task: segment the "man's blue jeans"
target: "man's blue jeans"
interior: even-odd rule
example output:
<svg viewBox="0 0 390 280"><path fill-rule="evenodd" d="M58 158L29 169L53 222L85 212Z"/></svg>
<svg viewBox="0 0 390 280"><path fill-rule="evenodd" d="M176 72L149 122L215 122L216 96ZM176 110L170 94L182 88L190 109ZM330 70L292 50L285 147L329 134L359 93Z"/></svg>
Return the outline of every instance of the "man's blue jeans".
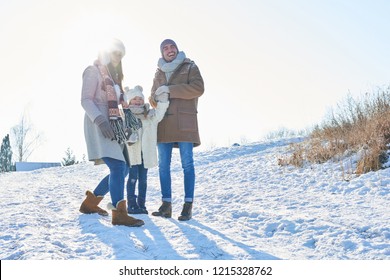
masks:
<svg viewBox="0 0 390 280"><path fill-rule="evenodd" d="M172 198L171 173L171 165L172 151L175 143L158 143L159 169L159 174L162 197L163 201L171 202ZM195 173L193 157L193 143L185 142L178 142L179 149L180 153L181 163L184 175L184 202L192 202L194 198L195 178Z"/></svg>
<svg viewBox="0 0 390 280"><path fill-rule="evenodd" d="M111 173L104 178L103 178L96 188L95 187L94 194L97 196L103 196L110 192L111 200L114 207L116 207L118 202L124 199L124 188L125 178L129 171L129 169L126 162L111 158L106 157L102 158L102 159L108 167Z"/></svg>

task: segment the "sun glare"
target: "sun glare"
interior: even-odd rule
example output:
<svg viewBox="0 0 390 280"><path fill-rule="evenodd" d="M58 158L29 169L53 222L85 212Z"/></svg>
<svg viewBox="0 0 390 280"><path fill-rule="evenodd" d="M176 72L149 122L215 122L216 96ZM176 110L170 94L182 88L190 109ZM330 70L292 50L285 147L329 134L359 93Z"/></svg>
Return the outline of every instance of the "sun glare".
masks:
<svg viewBox="0 0 390 280"><path fill-rule="evenodd" d="M86 15L84 14L79 15L68 22L63 33L63 46L67 52L76 53L81 59L86 57L90 59L96 57L99 50L103 48L111 38L118 38L121 30L121 26L125 25L120 23L120 18L101 12L95 12L95 13ZM108 21L111 24L107 24Z"/></svg>

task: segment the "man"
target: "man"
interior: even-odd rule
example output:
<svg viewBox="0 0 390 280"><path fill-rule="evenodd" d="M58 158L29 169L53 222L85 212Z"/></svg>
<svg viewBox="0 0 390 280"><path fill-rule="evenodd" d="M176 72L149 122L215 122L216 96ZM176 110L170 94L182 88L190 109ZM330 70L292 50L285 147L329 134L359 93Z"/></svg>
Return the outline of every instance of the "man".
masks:
<svg viewBox="0 0 390 280"><path fill-rule="evenodd" d="M165 116L158 126L157 136L159 160L159 173L162 198L162 205L158 210L151 215L171 218L172 214L171 175L170 167L173 147L179 148L182 167L184 175L184 204L181 214L178 219L184 221L192 219L192 209L194 197L195 179L195 173L193 157L193 148L200 145L200 141L197 117L197 112L198 98L204 93L204 84L203 79L197 66L194 62L186 57L185 53L179 50L176 43L170 39L166 39L160 44L161 57L158 62L158 68L154 77L150 100L151 105L159 99L162 93L169 93L170 104Z"/></svg>

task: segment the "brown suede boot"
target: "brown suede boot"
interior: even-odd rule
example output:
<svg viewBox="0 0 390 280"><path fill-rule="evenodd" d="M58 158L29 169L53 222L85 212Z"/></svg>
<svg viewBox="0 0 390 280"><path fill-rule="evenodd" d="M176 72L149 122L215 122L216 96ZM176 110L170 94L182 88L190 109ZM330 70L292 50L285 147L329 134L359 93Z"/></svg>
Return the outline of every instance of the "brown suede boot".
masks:
<svg viewBox="0 0 390 280"><path fill-rule="evenodd" d="M160 207L157 212L152 212L152 215L155 216L159 216L167 218L171 218L172 214L172 206L171 202L169 202L163 201L162 205Z"/></svg>
<svg viewBox="0 0 390 280"><path fill-rule="evenodd" d="M126 202L126 200L122 200L117 203L117 207L110 207L112 210L112 224L115 225L123 225L131 227L138 227L144 225L144 221L128 216Z"/></svg>
<svg viewBox="0 0 390 280"><path fill-rule="evenodd" d="M104 196L96 196L90 191L86 191L86 196L87 196L83 202L82 203L79 210L81 213L88 214L98 213L100 215L104 216L108 216L108 212L99 207L98 204L102 201L103 197Z"/></svg>
<svg viewBox="0 0 390 280"><path fill-rule="evenodd" d="M192 217L192 207L193 203L191 202L185 202L183 206L183 209L180 216L178 218L179 221L187 221L191 219Z"/></svg>

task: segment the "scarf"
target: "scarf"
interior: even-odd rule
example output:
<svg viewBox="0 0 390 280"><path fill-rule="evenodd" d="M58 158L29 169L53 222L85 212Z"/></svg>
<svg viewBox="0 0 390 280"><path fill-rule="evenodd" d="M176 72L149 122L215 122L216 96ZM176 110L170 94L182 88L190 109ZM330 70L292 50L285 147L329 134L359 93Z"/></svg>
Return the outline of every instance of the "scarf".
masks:
<svg viewBox="0 0 390 280"><path fill-rule="evenodd" d="M142 123L135 115L135 114L131 108L125 108L127 109L123 109L125 116L125 124L128 129L130 129L131 134L142 127Z"/></svg>
<svg viewBox="0 0 390 280"><path fill-rule="evenodd" d="M177 57L171 62L167 62L162 58L159 59L158 63L158 67L165 73L167 81L169 81L169 79L174 71L175 70L176 70L179 65L181 65L186 58L185 52L181 51L177 54Z"/></svg>
<svg viewBox="0 0 390 280"><path fill-rule="evenodd" d="M141 120L145 120L154 116L155 115L155 111L154 109L150 109L150 104L146 103L142 105L129 105L128 109L130 109L130 110L137 119Z"/></svg>
<svg viewBox="0 0 390 280"><path fill-rule="evenodd" d="M107 93L108 111L108 115L110 124L114 132L116 141L121 144L127 141L134 130L139 128L139 123L143 124L136 119L129 109L128 112L125 112L125 123L123 122L118 105L118 98L120 94L119 86L114 84L114 81L111 77L107 67L98 62L94 64L98 67L98 68L103 79L103 90ZM115 86L119 88L116 91Z"/></svg>

